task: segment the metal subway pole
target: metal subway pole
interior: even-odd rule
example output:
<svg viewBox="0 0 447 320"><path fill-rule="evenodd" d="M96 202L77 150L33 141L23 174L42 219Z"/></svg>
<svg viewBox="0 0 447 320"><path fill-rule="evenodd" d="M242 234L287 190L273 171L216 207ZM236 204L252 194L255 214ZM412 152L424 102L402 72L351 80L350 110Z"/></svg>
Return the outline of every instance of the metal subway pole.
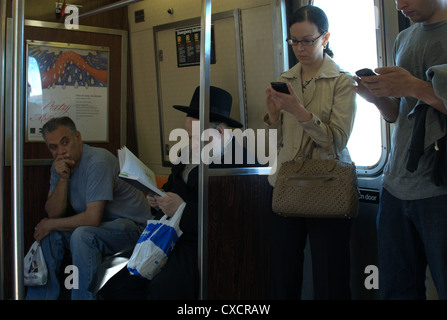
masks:
<svg viewBox="0 0 447 320"><path fill-rule="evenodd" d="M24 116L23 105L24 68L23 70L24 44L24 0L13 0L13 92L13 139L12 143L13 147L12 162L12 192L13 252L13 299L20 300L24 298L23 274L24 241L23 234L23 129L23 122Z"/></svg>
<svg viewBox="0 0 447 320"><path fill-rule="evenodd" d="M5 72L6 32L6 0L1 0L0 5L0 78L0 149L0 300L5 300L4 287L4 270L5 266L4 245L4 167L5 163L4 159L5 151L4 137L5 129L4 125L5 103L4 97L5 95Z"/></svg>
<svg viewBox="0 0 447 320"><path fill-rule="evenodd" d="M210 85L210 68L211 46L211 0L202 0L201 25L200 58L200 94L199 107L200 133L202 134L209 126L209 107ZM199 210L198 231L199 229L198 244L198 256L200 279L200 286L199 299L203 300L207 298L208 288L208 266L207 262L208 240L208 166L203 163L201 156L204 145L204 141L200 140L199 184L198 206Z"/></svg>

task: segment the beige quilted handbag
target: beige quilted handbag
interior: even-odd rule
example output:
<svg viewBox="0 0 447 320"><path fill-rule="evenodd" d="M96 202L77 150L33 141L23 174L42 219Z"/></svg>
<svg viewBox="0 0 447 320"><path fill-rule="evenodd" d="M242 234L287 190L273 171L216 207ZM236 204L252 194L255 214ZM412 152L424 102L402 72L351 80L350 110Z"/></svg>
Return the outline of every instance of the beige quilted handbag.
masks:
<svg viewBox="0 0 447 320"><path fill-rule="evenodd" d="M331 158L326 160L310 158L313 151L313 143L307 155L303 155L311 139L309 138L295 160L284 162L280 168L273 192L272 207L273 211L280 215L290 217L340 218L352 218L357 216L359 193L355 164L343 162L335 158L335 156L332 146L330 152ZM329 132L330 140L332 142L332 132Z"/></svg>

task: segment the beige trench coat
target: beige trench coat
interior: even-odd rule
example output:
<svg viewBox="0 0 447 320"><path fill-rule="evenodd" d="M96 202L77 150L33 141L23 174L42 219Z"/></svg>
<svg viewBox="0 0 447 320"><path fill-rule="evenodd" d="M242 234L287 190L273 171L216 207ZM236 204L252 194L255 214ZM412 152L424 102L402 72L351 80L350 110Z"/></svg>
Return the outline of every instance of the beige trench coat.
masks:
<svg viewBox="0 0 447 320"><path fill-rule="evenodd" d="M278 150L276 162L276 170L273 170L268 179L270 184L274 186L278 172L282 163L294 159L309 136L315 143L312 158L327 158L329 149L328 126L332 130L334 141L334 150L341 161L351 161L346 145L350 136L354 122L356 110L356 98L352 86L354 82L350 74L342 70L329 56L325 55L324 62L314 78L308 85L306 89L302 94L301 65L299 63L279 77L278 81L290 82L294 90L301 100L307 110L311 112L313 116L312 120L301 124L297 119L288 112L281 111L281 119L271 125L267 125L268 113L263 119L268 130L277 129L277 142Z"/></svg>

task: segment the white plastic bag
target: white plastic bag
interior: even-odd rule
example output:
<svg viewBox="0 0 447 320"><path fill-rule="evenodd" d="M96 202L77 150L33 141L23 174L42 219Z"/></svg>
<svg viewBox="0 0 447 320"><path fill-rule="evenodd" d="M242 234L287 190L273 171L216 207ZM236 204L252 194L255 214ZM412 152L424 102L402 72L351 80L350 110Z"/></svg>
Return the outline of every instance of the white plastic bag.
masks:
<svg viewBox="0 0 447 320"><path fill-rule="evenodd" d="M165 264L175 245L178 239L183 233L179 227L180 222L185 204L184 202L171 219L165 215L159 220L149 220L145 229L140 237L128 262L127 266L130 273L136 275L152 280L155 275L159 273L162 268Z"/></svg>
<svg viewBox="0 0 447 320"><path fill-rule="evenodd" d="M47 281L48 273L47 267L43 255L42 250L39 243L35 241L26 255L24 261L24 286L38 286L45 285Z"/></svg>

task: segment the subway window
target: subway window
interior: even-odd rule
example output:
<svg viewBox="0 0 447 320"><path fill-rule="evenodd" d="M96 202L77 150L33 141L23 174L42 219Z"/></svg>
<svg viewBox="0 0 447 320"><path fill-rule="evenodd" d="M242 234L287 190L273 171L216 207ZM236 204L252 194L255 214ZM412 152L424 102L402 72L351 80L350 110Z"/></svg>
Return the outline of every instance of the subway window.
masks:
<svg viewBox="0 0 447 320"><path fill-rule="evenodd" d="M364 68L376 68L382 58L380 53L380 32L377 32L380 21L379 10L375 0L314 0L314 5L324 10L329 20L329 27L331 35L329 45L334 53L334 60L344 69L354 75L356 70ZM355 124L348 143L348 148L352 159L362 173L376 172L378 165L385 156L385 149L381 146L385 143L382 131L382 120L379 112L376 107L357 95L357 110Z"/></svg>

